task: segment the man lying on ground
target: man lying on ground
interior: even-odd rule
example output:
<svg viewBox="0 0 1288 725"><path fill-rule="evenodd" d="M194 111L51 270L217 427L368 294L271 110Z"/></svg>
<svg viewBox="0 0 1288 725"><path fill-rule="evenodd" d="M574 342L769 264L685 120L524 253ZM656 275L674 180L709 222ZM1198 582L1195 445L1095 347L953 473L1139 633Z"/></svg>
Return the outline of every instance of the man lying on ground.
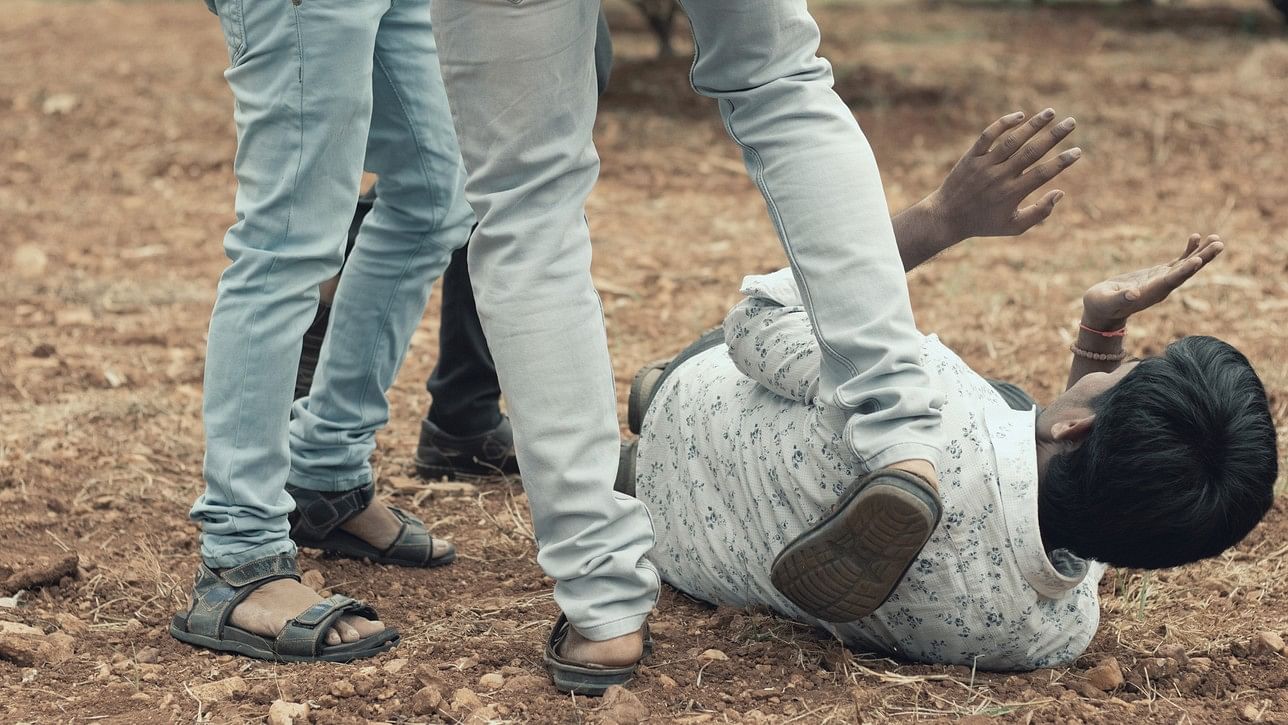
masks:
<svg viewBox="0 0 1288 725"><path fill-rule="evenodd" d="M1042 409L1011 385L989 383L932 335L924 338L920 362L944 397L945 458L939 474L944 518L886 604L859 620L835 626L808 616L775 586L801 558L833 565L841 582L874 559L867 536L850 514L872 486L850 485L862 472L842 438L837 417L816 398L820 353L790 269L743 280L745 299L728 314L722 331L713 331L668 364L645 367L631 390L632 426L642 437L625 447L619 487L648 504L658 537L651 558L669 584L701 600L739 607L765 607L794 620L826 628L850 646L918 661L1013 671L1068 664L1086 649L1099 623L1097 585L1106 564L1149 569L1175 566L1219 554L1242 539L1270 508L1277 471L1276 437L1263 385L1243 354L1217 338L1193 336L1171 343L1160 356L1128 361L1122 347L1128 318L1158 303L1223 251L1223 241L1194 235L1176 261L1104 280L1087 291L1066 392ZM963 166L980 163L979 147L964 157L942 189L933 196L948 220L978 220L966 233L943 236L942 249L970 234L1020 233L984 220L1011 219L1007 205L978 182L995 176L961 174ZM908 270L934 254L908 237L898 239ZM895 230L937 226L906 218ZM844 599L840 590L817 595Z"/></svg>

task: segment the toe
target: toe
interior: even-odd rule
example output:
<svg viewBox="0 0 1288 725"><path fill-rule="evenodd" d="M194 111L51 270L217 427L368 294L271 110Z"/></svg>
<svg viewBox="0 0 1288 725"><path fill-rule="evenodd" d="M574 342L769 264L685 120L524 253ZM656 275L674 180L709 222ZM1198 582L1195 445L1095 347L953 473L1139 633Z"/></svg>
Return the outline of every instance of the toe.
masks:
<svg viewBox="0 0 1288 725"><path fill-rule="evenodd" d="M327 632L325 639L327 645L340 645L342 641L340 634L333 628Z"/></svg>
<svg viewBox="0 0 1288 725"><path fill-rule="evenodd" d="M443 539L434 538L432 542L432 549L434 558L439 559L453 555L455 552L455 547L451 542Z"/></svg>
<svg viewBox="0 0 1288 725"><path fill-rule="evenodd" d="M342 621L356 632L359 638L366 637L380 633L385 630L385 626L380 620L371 620L361 617L345 617Z"/></svg>
<svg viewBox="0 0 1288 725"><path fill-rule="evenodd" d="M334 625L334 631L338 633L342 641L346 643L354 642L362 637L359 633L346 619L348 618L343 618Z"/></svg>

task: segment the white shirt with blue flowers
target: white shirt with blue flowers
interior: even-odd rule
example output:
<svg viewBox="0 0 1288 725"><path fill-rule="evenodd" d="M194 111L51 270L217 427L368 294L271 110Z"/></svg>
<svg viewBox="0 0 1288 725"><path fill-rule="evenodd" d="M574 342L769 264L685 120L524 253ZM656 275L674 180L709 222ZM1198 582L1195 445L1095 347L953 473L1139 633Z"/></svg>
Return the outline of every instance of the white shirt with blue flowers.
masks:
<svg viewBox="0 0 1288 725"><path fill-rule="evenodd" d="M1095 633L1099 617L1097 586L1105 567L1059 551L1048 557L1038 531L1034 411L1013 411L986 381L932 335L925 338L920 362L945 398L941 416L946 440L939 474L944 513L939 527L890 599L871 616L852 623L831 626L808 617L777 592L770 580L771 563L786 544L826 515L848 485L863 472L839 432L844 419L816 400L820 353L789 269L743 280L744 299L725 320L726 343L685 361L662 383L645 420L637 454L637 495L652 510L657 540L651 558L669 584L704 601L741 607L766 607L792 619L826 628L853 648L924 662L957 664L993 670L1023 670L1067 664L1083 652Z"/></svg>

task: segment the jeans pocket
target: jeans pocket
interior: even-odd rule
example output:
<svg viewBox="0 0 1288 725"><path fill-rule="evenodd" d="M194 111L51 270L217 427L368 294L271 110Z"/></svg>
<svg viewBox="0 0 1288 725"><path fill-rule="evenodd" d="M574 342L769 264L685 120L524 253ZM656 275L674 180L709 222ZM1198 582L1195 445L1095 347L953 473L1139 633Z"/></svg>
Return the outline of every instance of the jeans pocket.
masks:
<svg viewBox="0 0 1288 725"><path fill-rule="evenodd" d="M229 55L229 63L234 66L240 61L246 49L246 41L245 24L243 14L243 0L205 0L207 7L219 17L222 31L224 35Z"/></svg>

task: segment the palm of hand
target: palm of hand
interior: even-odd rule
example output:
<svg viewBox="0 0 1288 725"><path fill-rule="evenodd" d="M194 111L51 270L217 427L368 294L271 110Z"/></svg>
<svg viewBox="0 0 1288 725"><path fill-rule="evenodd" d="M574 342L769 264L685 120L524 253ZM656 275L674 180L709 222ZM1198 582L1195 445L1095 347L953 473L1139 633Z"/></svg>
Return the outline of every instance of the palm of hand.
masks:
<svg viewBox="0 0 1288 725"><path fill-rule="evenodd" d="M1088 289L1083 297L1084 317L1103 323L1121 323L1131 316L1161 302L1224 250L1224 244L1217 235L1211 235L1205 239L1196 234L1189 238L1185 252L1173 261L1118 275L1105 280Z"/></svg>

